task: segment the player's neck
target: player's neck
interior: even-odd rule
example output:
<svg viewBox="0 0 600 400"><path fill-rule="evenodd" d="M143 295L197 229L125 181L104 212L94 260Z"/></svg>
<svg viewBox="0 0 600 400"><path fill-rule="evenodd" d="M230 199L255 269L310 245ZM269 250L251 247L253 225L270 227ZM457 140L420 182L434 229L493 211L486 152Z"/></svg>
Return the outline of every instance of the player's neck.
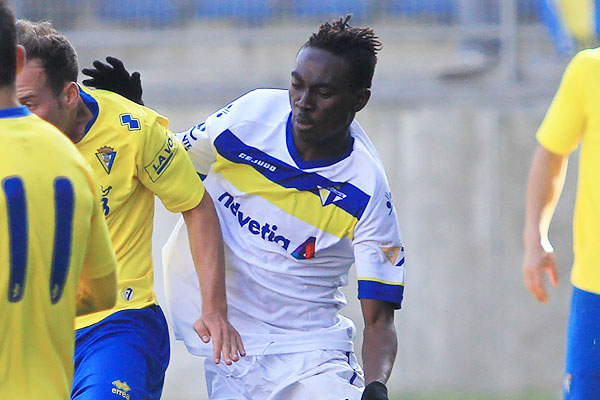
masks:
<svg viewBox="0 0 600 400"><path fill-rule="evenodd" d="M17 100L14 86L0 87L0 109L3 109L19 107L20 105Z"/></svg>
<svg viewBox="0 0 600 400"><path fill-rule="evenodd" d="M76 109L74 111L74 115L67 128L66 131L67 136L75 143L79 142L85 135L85 129L87 125L92 119L93 115L83 100L80 98L77 105Z"/></svg>
<svg viewBox="0 0 600 400"><path fill-rule="evenodd" d="M316 144L303 141L296 135L293 136L295 146L304 161L313 161L334 158L342 155L346 151L350 137L349 129L343 135L329 139L330 140Z"/></svg>

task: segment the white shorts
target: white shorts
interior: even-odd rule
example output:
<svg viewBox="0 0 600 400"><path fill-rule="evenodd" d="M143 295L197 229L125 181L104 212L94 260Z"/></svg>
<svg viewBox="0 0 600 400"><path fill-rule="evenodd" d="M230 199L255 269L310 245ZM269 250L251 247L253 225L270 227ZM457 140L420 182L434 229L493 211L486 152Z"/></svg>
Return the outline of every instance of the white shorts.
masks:
<svg viewBox="0 0 600 400"><path fill-rule="evenodd" d="M222 362L216 366L210 357L205 359L205 370L207 387L210 400L304 400L308 399L331 400L360 400L364 387L364 380L362 370L358 364L354 353L335 350L318 350L307 352L254 356L247 356L229 366Z"/></svg>

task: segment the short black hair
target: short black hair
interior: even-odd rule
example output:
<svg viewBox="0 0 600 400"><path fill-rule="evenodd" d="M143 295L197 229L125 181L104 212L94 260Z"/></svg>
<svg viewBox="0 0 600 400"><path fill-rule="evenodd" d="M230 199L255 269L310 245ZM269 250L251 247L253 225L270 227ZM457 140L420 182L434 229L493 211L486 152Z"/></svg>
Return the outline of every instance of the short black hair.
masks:
<svg viewBox="0 0 600 400"><path fill-rule="evenodd" d="M303 48L306 47L321 49L342 57L347 60L351 68L352 81L351 82L352 87L358 89L371 87L372 81L377 60L377 52L381 50L382 46L379 39L371 28L365 27L358 28L350 26L348 23L353 15L349 14L330 23L328 21L321 25L318 32L312 34L308 41L304 44Z"/></svg>
<svg viewBox="0 0 600 400"><path fill-rule="evenodd" d="M16 37L14 16L8 5L6 0L0 0L0 87L13 86L16 78Z"/></svg>
<svg viewBox="0 0 600 400"><path fill-rule="evenodd" d="M18 20L16 24L17 36L17 40L19 44L24 46L28 60L39 59L42 63L47 79L47 83L55 95L59 95L67 82L76 82L78 77L78 58L75 50L66 37L56 31L53 27L50 22L33 22L26 20Z"/></svg>

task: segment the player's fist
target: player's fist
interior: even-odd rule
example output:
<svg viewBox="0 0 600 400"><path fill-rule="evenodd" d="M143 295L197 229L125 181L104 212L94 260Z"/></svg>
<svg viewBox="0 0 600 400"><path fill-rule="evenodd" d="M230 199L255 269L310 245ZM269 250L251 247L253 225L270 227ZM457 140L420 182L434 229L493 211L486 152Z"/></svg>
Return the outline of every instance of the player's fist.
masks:
<svg viewBox="0 0 600 400"><path fill-rule="evenodd" d="M388 393L386 385L378 381L375 381L370 383L366 386L361 398L363 400L389 400Z"/></svg>
<svg viewBox="0 0 600 400"><path fill-rule="evenodd" d="M84 68L82 71L83 74L92 78L84 80L83 84L90 87L111 91L139 104L143 105L141 80L139 72L135 72L131 74L126 70L122 61L114 57L108 56L106 59L108 65L96 59L93 63L94 68Z"/></svg>

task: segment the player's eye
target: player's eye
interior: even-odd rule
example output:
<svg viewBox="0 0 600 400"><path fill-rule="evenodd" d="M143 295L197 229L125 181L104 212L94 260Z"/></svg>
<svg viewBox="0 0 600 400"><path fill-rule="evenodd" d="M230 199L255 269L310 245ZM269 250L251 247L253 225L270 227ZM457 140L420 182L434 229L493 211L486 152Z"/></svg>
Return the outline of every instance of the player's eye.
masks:
<svg viewBox="0 0 600 400"><path fill-rule="evenodd" d="M334 94L330 91L326 90L320 90L318 93L319 97L326 99L331 97Z"/></svg>

